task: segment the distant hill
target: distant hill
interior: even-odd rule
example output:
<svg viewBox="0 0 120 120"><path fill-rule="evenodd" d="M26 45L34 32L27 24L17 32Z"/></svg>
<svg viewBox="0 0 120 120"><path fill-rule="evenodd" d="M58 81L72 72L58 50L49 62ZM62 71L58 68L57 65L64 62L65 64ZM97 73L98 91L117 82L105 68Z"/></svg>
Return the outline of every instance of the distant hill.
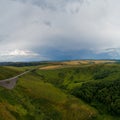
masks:
<svg viewBox="0 0 120 120"><path fill-rule="evenodd" d="M87 62L85 63L90 62L94 62L95 63L100 62L104 63L113 62L120 62L119 60L65 60L67 61L63 60L61 61L40 61L26 62L0 62L0 66L15 66L20 67L27 66L31 66L44 65L53 64L64 63L64 62L69 64L76 63L82 63Z"/></svg>
<svg viewBox="0 0 120 120"><path fill-rule="evenodd" d="M44 64L48 64L48 62L0 62L0 66L15 66L19 67L28 66L35 66Z"/></svg>

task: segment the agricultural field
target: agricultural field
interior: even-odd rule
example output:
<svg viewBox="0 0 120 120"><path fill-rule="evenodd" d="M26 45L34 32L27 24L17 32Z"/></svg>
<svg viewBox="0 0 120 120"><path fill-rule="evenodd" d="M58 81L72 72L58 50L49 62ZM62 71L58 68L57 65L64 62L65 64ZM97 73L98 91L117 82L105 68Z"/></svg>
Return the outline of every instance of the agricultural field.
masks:
<svg viewBox="0 0 120 120"><path fill-rule="evenodd" d="M11 66L4 66L0 67L0 78L1 80L9 78L17 75L27 70L34 69L34 70L20 77L19 78L15 87L11 90L1 87L0 88L0 120L120 120L120 66L119 62L113 61L95 61L87 60L85 61L74 61L52 62L45 64L34 66L25 66L21 67Z"/></svg>

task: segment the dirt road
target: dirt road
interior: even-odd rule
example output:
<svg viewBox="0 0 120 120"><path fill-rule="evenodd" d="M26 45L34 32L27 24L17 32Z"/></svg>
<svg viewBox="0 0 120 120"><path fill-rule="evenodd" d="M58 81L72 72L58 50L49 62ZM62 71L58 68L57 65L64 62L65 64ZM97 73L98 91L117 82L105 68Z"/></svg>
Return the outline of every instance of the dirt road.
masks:
<svg viewBox="0 0 120 120"><path fill-rule="evenodd" d="M19 77L24 75L25 74L26 74L32 70L27 70L29 71L26 71L14 77L8 79L0 80L0 86L1 86L8 89L13 89L16 84L17 81Z"/></svg>

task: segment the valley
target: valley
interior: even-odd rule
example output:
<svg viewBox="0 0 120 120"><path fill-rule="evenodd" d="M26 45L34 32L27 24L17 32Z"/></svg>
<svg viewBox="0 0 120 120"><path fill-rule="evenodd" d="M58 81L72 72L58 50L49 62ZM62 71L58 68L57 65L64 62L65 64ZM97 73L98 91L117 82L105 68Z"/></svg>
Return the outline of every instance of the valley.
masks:
<svg viewBox="0 0 120 120"><path fill-rule="evenodd" d="M118 61L101 60L97 61L91 60L80 60L82 61L76 60L78 61L71 61L53 62L43 63L36 66L29 66L16 67L15 65L11 66L4 66L0 67L0 80L11 78L9 77L14 77L26 71L31 70L31 71L19 77L17 82L15 86L10 90L0 86L0 120L120 120L120 65Z"/></svg>

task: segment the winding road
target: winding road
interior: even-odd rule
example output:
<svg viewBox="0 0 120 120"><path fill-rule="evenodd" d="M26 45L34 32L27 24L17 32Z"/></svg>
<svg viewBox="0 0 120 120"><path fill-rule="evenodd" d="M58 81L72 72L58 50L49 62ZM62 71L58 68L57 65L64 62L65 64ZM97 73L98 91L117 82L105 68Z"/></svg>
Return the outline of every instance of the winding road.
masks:
<svg viewBox="0 0 120 120"><path fill-rule="evenodd" d="M14 77L8 79L0 80L0 86L1 86L8 89L13 89L16 84L17 81L19 77L24 75L25 74L29 73L29 72L33 70L29 70L27 71L26 71Z"/></svg>

